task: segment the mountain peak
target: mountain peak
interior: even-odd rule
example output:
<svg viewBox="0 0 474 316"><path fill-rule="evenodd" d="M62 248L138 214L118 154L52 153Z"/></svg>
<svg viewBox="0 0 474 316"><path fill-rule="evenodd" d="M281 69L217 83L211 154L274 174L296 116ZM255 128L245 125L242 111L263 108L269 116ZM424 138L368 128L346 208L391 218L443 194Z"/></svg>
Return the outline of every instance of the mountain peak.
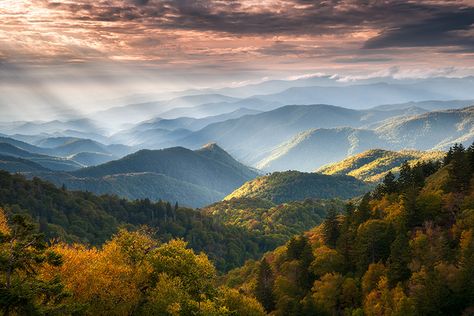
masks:
<svg viewBox="0 0 474 316"><path fill-rule="evenodd" d="M216 142L211 142L206 144L196 151L199 154L206 156L206 157L220 161L221 163L225 163L233 165L238 164L238 163L229 153L219 146L218 146Z"/></svg>
<svg viewBox="0 0 474 316"><path fill-rule="evenodd" d="M201 147L200 150L218 151L222 151L226 152L219 146L218 146L216 142L209 142Z"/></svg>

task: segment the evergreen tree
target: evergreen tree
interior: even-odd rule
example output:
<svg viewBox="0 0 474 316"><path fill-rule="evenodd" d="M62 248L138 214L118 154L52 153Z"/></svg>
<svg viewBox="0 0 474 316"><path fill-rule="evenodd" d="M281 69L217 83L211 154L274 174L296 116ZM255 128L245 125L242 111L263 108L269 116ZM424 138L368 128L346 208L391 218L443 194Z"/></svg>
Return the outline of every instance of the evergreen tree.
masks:
<svg viewBox="0 0 474 316"><path fill-rule="evenodd" d="M354 267L353 262L353 248L355 241L356 235L355 230L353 226L355 207L351 202L346 205L346 213L340 227L340 232L339 237L337 241L337 249L339 253L343 256L344 270L347 271L353 270Z"/></svg>
<svg viewBox="0 0 474 316"><path fill-rule="evenodd" d="M56 312L65 311L66 307L60 305L61 301L65 296L62 285L57 278L48 281L44 281L37 277L37 268L46 263L56 266L61 264L61 257L53 252L47 250L42 234L37 233L35 225L26 217L21 215L14 215L10 223L9 228L0 230L0 282L0 308L4 315L14 314L19 315L46 314ZM0 217L5 218L3 213L0 209Z"/></svg>
<svg viewBox="0 0 474 316"><path fill-rule="evenodd" d="M398 183L399 188L403 191L413 186L413 180L411 167L407 161L405 161L400 168L400 171L397 183Z"/></svg>
<svg viewBox="0 0 474 316"><path fill-rule="evenodd" d="M290 260L297 260L299 265L298 274L296 278L299 286L303 289L307 289L311 288L313 281L314 276L312 274L309 270L309 266L310 266L314 259L311 245L307 237L303 235L292 238L288 244L287 249L287 258Z"/></svg>
<svg viewBox="0 0 474 316"><path fill-rule="evenodd" d="M450 163L453 157L453 149L454 148L450 147L443 160L443 165L446 166Z"/></svg>
<svg viewBox="0 0 474 316"><path fill-rule="evenodd" d="M467 156L470 169L469 172L470 170L471 177L473 172L474 174L474 142L467 150Z"/></svg>
<svg viewBox="0 0 474 316"><path fill-rule="evenodd" d="M396 183L394 174L390 171L385 175L385 176L383 180L383 189L385 194L390 194L396 192L397 188L397 184Z"/></svg>
<svg viewBox="0 0 474 316"><path fill-rule="evenodd" d="M328 212L327 216L323 224L323 227L325 243L329 246L333 248L335 248L338 239L340 234L339 221L338 223L337 213L335 209L336 208L331 208Z"/></svg>
<svg viewBox="0 0 474 316"><path fill-rule="evenodd" d="M401 223L400 223L403 227L407 227L409 229L419 224L421 220L420 215L417 209L416 200L417 196L417 192L414 188L401 194L400 198L401 200Z"/></svg>
<svg viewBox="0 0 474 316"><path fill-rule="evenodd" d="M452 158L448 167L449 177L448 187L449 191L454 192L462 192L466 191L469 186L469 182L471 177L470 168L470 164L468 160L468 155L465 150L463 144L455 144L452 148Z"/></svg>
<svg viewBox="0 0 474 316"><path fill-rule="evenodd" d="M255 296L259 302L260 302L267 312L274 310L275 306L275 298L273 293L274 279L273 273L271 267L267 261L265 257L260 261L258 269L257 276L257 280L255 290Z"/></svg>
<svg viewBox="0 0 474 316"><path fill-rule="evenodd" d="M390 250L390 255L388 259L388 268L387 275L390 286L392 287L396 286L398 282L407 280L410 276L410 271L408 265L410 261L409 244L409 239L407 233L403 229L398 233L396 238L391 245Z"/></svg>
<svg viewBox="0 0 474 316"><path fill-rule="evenodd" d="M369 203L371 198L370 193L366 193L359 204L356 213L356 222L359 224L364 222L370 218L371 216L371 210L370 205Z"/></svg>

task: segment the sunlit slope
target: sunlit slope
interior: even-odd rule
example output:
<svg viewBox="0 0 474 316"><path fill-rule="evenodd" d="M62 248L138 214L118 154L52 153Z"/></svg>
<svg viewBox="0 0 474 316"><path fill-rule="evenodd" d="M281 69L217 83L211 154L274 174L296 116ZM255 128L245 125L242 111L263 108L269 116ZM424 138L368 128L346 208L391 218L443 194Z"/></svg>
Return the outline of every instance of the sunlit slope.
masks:
<svg viewBox="0 0 474 316"><path fill-rule="evenodd" d="M379 181L390 171L398 174L400 165L405 161L414 164L421 161L434 160L441 160L445 153L441 151L428 151L428 152L409 150L403 151L393 151L378 149L372 149L356 155L354 155L336 163L326 165L316 170L316 172L329 175L349 175L364 181Z"/></svg>
<svg viewBox="0 0 474 316"><path fill-rule="evenodd" d="M353 177L347 176L334 176L312 173L306 173L295 171L289 171L285 172L277 172L257 178L247 182L239 188L227 196L224 200L229 200L233 198L240 198L244 197L251 198L259 198L278 203L297 200L303 200L307 198L333 198L338 197L344 199L354 197L364 193L370 189L367 184Z"/></svg>

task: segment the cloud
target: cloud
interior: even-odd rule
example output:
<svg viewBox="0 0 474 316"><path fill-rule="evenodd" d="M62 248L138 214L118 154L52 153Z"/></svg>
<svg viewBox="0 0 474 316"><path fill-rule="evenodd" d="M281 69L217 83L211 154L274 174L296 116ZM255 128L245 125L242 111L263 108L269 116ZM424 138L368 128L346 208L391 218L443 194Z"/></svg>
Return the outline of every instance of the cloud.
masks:
<svg viewBox="0 0 474 316"><path fill-rule="evenodd" d="M391 47L412 47L435 46L457 46L467 48L474 52L474 8L464 8L453 12L446 12L440 13L433 17L407 24L385 30L378 36L371 39L365 43L364 47L370 49L375 49Z"/></svg>
<svg viewBox="0 0 474 316"><path fill-rule="evenodd" d="M312 1L292 0L278 0L263 2L249 0L239 1L199 0L127 0L93 1L85 0L67 3L52 1L40 0L52 9L67 11L73 19L108 22L125 22L136 21L148 27L223 32L235 34L334 34L352 31L357 29L394 27L401 22L411 22L437 14L456 7L449 7L426 1L411 2L403 2L395 0L381 2L375 1L364 2L349 0Z"/></svg>
<svg viewBox="0 0 474 316"><path fill-rule="evenodd" d="M473 36L472 23L474 4L470 1L412 0L408 1L392 0L379 1L337 0L313 1L301 0L55 0L1 0L0 5L2 20L0 27L0 59L5 63L14 63L32 67L47 67L56 65L116 63L119 67L132 62L136 68L158 71L175 71L179 74L202 71L202 76L219 73L223 79L240 72L246 74L231 80L237 82L269 76L273 78L276 73L283 78L299 73L369 73L395 65L428 69L439 67L459 67L472 61ZM423 51L410 47L424 47Z"/></svg>
<svg viewBox="0 0 474 316"><path fill-rule="evenodd" d="M385 57L351 57L347 58L338 58L333 60L333 62L338 63L346 64L361 63L381 63L388 62L393 60L393 58Z"/></svg>

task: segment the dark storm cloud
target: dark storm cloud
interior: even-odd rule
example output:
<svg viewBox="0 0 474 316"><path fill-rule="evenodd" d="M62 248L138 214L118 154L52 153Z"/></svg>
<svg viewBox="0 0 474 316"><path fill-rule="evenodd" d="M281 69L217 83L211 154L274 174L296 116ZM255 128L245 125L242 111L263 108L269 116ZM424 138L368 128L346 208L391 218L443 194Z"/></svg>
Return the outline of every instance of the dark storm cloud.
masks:
<svg viewBox="0 0 474 316"><path fill-rule="evenodd" d="M320 34L344 32L365 27L394 27L400 23L408 23L421 19L425 19L448 10L457 10L454 4L448 6L421 2L417 3L401 1L340 1L306 1L298 0L278 2L274 5L278 10L261 7L257 1L251 9L242 5L243 1L181 0L172 1L166 0L130 0L126 1L109 1L106 5L100 2L94 4L86 3L49 3L53 7L67 9L78 19L104 21L139 21L149 27L225 32L235 34Z"/></svg>
<svg viewBox="0 0 474 316"><path fill-rule="evenodd" d="M474 34L470 32L474 23L474 8L466 8L453 12L440 13L431 18L404 25L383 31L381 35L371 39L365 43L364 47L371 49L393 47L411 47L434 46L457 46L464 47L464 51L474 51Z"/></svg>
<svg viewBox="0 0 474 316"><path fill-rule="evenodd" d="M145 29L174 29L223 32L238 35L307 35L338 34L352 32L359 30L381 30L381 34L367 41L363 47L368 49L394 47L439 46L458 46L472 48L474 43L472 34L463 34L470 30L474 21L474 7L467 8L458 2L440 2L424 1L412 2L395 0L391 1L360 1L346 0L314 1L298 0L276 1L273 7L264 7L258 2L202 0L127 0L96 1L86 1L71 3L47 2L48 7L69 11L74 19L91 21L112 22L137 22L136 32L141 32Z"/></svg>

